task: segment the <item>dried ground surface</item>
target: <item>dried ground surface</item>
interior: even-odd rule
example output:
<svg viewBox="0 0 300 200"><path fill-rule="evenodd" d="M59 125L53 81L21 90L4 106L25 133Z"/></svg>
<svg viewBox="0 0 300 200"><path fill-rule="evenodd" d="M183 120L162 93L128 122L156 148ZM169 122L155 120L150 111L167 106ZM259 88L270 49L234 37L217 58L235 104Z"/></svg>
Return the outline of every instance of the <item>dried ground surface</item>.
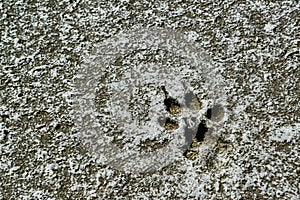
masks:
<svg viewBox="0 0 300 200"><path fill-rule="evenodd" d="M296 1L278 1L230 0L222 3L217 1L135 1L76 1L0 1L0 172L0 199L197 199L300 199L299 183L300 165L299 147L300 143L300 82L299 53L300 31L300 4ZM224 89L227 95L229 119L224 125L224 130L209 158L202 162L184 157L161 169L147 173L132 173L115 169L111 166L99 161L83 144L75 129L72 117L72 91L74 91L74 79L83 60L83 56L91 50L93 46L123 31L137 28L158 27L194 35L196 43L202 46L211 59L212 64L218 68L227 85Z"/></svg>

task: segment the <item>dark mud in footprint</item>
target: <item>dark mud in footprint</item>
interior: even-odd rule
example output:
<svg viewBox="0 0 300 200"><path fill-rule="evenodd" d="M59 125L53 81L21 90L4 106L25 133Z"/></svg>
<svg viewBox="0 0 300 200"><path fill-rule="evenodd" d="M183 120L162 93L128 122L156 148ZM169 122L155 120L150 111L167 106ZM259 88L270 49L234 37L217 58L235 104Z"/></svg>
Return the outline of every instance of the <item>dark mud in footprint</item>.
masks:
<svg viewBox="0 0 300 200"><path fill-rule="evenodd" d="M206 133L207 133L209 129L208 128L205 120L202 120L198 126L197 132L195 134L195 130L186 128L185 133L186 140L187 142L187 146L184 147L187 148L183 155L188 158L188 154L191 150L192 152L193 143L196 142L200 143L204 141ZM205 117L209 120L215 121L219 121L223 118L224 114L224 108L219 104L217 104L212 107L213 108L208 108Z"/></svg>

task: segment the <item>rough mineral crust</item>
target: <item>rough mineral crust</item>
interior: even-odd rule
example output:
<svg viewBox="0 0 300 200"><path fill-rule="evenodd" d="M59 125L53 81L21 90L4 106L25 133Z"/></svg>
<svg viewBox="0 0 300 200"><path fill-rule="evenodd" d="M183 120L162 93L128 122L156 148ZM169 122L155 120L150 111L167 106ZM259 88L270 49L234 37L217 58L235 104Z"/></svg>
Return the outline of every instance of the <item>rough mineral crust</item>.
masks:
<svg viewBox="0 0 300 200"><path fill-rule="evenodd" d="M299 2L293 0L279 1L239 0L217 1L147 1L98 1L94 0L78 1L0 1L0 170L0 199L197 199L300 199L299 182L300 165L299 161L300 107L300 81L299 54L300 7ZM194 160L178 154L178 160L158 170L147 173L134 173L115 169L89 151L75 127L73 116L74 83L86 55L94 51L94 46L121 33L135 29L141 30L153 27L172 30L182 33L204 49L212 64L225 81L227 87L215 88L227 94L227 105L222 105L227 122L219 121L222 125L218 130L222 136L216 140L205 137L201 144L196 145ZM162 141L142 140L140 148L148 148L152 142L159 148L166 144ZM104 109L107 88L98 88L102 96L99 100L98 110ZM200 93L195 94L201 101L205 92L200 90L202 85L195 82L190 84ZM188 149L195 133L194 129L187 129L192 133L185 136L190 141L184 150ZM214 108L204 102L203 108ZM206 77L213 82L217 77ZM207 126L214 121L207 119ZM162 102L165 95L161 94ZM120 64L117 58L115 64ZM205 116L207 109L201 115Z"/></svg>

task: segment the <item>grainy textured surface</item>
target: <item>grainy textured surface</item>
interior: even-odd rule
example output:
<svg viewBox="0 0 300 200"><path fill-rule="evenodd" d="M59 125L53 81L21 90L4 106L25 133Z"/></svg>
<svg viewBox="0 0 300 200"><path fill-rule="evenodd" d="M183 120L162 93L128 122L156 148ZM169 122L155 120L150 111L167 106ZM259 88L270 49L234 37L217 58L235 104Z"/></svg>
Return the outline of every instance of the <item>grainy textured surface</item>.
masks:
<svg viewBox="0 0 300 200"><path fill-rule="evenodd" d="M297 1L228 1L224 3L213 1L202 2L190 1L92 1L6 1L0 2L0 131L0 199L107 199L111 198L162 199L299 199L299 177L300 170L299 145L300 119L300 70L299 66L300 6ZM221 73L229 87L224 88L228 97L230 119L224 124L225 130L205 168L185 158L157 171L144 174L136 174L119 171L105 165L92 155L77 136L72 118L71 93L74 89L74 78L85 54L91 50L92 46L123 31L135 29L134 27L156 27L167 28L186 33L193 32L196 37L196 42L201 45L211 58L213 65L222 69Z"/></svg>

